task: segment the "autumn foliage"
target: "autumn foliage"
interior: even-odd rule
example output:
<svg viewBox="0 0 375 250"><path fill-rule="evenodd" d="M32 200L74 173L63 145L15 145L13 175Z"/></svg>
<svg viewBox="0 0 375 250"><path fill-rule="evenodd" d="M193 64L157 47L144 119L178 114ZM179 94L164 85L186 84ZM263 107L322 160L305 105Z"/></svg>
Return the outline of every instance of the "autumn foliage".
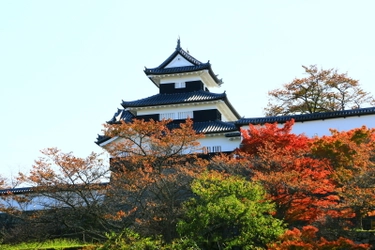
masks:
<svg viewBox="0 0 375 250"><path fill-rule="evenodd" d="M291 133L291 129L294 123L294 120L287 122L284 127L280 127L276 124L266 124L263 126L254 126L250 124L249 130L242 130L243 140L241 146L241 151L248 154L249 166L253 172L253 179L261 182L277 205L277 217L284 219L287 223L310 223L329 213L329 208L333 205L337 203L338 197L334 194L335 186L330 177L332 173L332 168L327 160L323 159L317 159L312 156L310 148L311 139L303 135L296 135Z"/></svg>
<svg viewBox="0 0 375 250"><path fill-rule="evenodd" d="M57 230L64 228L60 231L62 235L79 236L83 235L84 239L96 240L105 239L105 232L121 230L125 227L131 226L144 235L162 235L167 242L177 237L175 226L181 214L181 203L191 196L190 183L198 174L205 170L205 162L197 157L196 153L200 149L198 140L203 135L196 134L192 127L192 121L188 120L178 125L172 124L168 121L151 121L135 120L131 123L106 124L104 129L105 135L115 140L106 149L110 156L110 166L97 155L93 153L86 158L77 157L70 153L64 153L55 148L49 148L42 151L43 156L36 161L29 173L19 173L17 180L20 185L32 187L33 192L29 194L3 197L17 203L17 207L13 207L12 214L18 213L24 217L17 218L40 226L42 221ZM32 217L26 217L27 213L22 212L31 206L45 209L32 213Z"/></svg>
<svg viewBox="0 0 375 250"><path fill-rule="evenodd" d="M128 232L126 240L132 243L128 229L134 230L137 240L152 245L153 237L158 236L157 244L183 244L191 246L201 245L226 248L249 245L274 249L368 249L367 245L356 244L340 232L356 227L361 228L363 218L375 212L375 193L373 184L375 179L375 130L364 127L346 131L332 130L330 136L310 138L292 133L293 120L281 125L275 123L256 126L250 124L248 129L241 130L243 140L240 148L231 155L218 155L207 161L198 157L201 150L198 140L204 136L195 133L192 121L188 120L180 124L175 124L168 120L154 121L135 120L131 123L123 122L105 125L104 132L111 140L105 147L110 156L110 167L94 153L85 158L76 157L71 153L64 153L54 148L45 149L41 158L36 161L29 173L19 173L16 183L33 187L32 192L21 195L3 195L2 201L15 206L1 206L0 209L23 223L21 227L8 230L13 236L36 237L53 237L45 232L52 232L56 235L102 241L107 232ZM24 212L28 206L37 206L43 209L29 213ZM346 228L337 227L344 221ZM284 224L290 229L285 232Z"/></svg>
<svg viewBox="0 0 375 250"><path fill-rule="evenodd" d="M135 120L131 123L122 122L118 124L111 124L105 125L105 134L117 140L106 149L113 157L111 163L112 168L110 196L123 206L118 209L125 209L126 215L132 210L132 226L145 235L162 235L166 241L170 241L177 236L175 226L182 212L181 204L192 195L190 188L190 182L205 169L206 162L197 157L200 147L198 140L204 136L196 134L192 126L192 121L188 120L178 125L171 124L169 120L152 121Z"/></svg>
<svg viewBox="0 0 375 250"><path fill-rule="evenodd" d="M355 227L362 228L362 219L373 213L375 206L374 186L375 168L375 130L364 127L340 132L336 130L331 130L331 135L311 138L301 135L292 134L291 131L294 121L292 120L283 126L276 124L266 124L262 126L254 126L250 124L248 130L241 130L243 138L240 150L241 156L247 160L252 174L253 179L261 182L277 205L277 211L276 216L288 222L290 227L297 227L287 231L280 239L280 243L270 244L270 249L369 249L367 244L358 245L348 238L331 236L333 230L337 230L332 222L347 226L351 225L351 218L355 218ZM319 225L326 234L329 230L330 240L319 236L319 229L311 225Z"/></svg>
<svg viewBox="0 0 375 250"><path fill-rule="evenodd" d="M305 71L306 77L295 79L289 83L284 84L282 88L273 90L268 92L269 98L269 102L265 111L267 116L298 114L307 114L311 113L335 111L360 108L364 105L375 104L375 99L371 95L360 87L358 80L351 78L345 73L339 73L337 69L320 69L314 64L309 66L302 66Z"/></svg>
<svg viewBox="0 0 375 250"><path fill-rule="evenodd" d="M314 250L318 249L323 250L345 249L350 250L364 250L369 249L370 246L367 244L355 244L352 240L341 237L335 240L328 240L323 237L317 236L318 229L313 226L305 226L300 230L294 227L292 230L288 230L285 234L280 237L279 241L268 245L269 249L276 250Z"/></svg>
<svg viewBox="0 0 375 250"><path fill-rule="evenodd" d="M312 146L312 150L315 155L322 159L328 159L334 170L331 177L336 186L336 191L340 197L340 204L337 209L346 213L347 218L354 215L356 219L357 227L362 228L362 219L367 216L370 212L374 211L375 205L375 188L374 184L375 176L375 129L370 129L364 126L363 127L341 132L335 130L331 130L332 135L314 139Z"/></svg>

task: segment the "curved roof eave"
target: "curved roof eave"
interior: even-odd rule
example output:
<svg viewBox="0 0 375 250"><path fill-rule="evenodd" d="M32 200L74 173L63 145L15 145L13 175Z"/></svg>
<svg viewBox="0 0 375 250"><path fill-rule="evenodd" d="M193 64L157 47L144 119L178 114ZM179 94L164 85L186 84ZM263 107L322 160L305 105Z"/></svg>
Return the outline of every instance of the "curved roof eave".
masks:
<svg viewBox="0 0 375 250"><path fill-rule="evenodd" d="M178 73L191 72L203 70L205 69L210 70L210 64L206 63L204 64L197 65L191 66L174 67L170 68L146 68L144 71L146 75L156 75L173 74Z"/></svg>
<svg viewBox="0 0 375 250"><path fill-rule="evenodd" d="M193 128L196 132L197 133L206 134L231 133L229 134L238 133L238 129L234 123L235 122L226 122L219 120L215 120L215 121L193 122ZM117 138L113 138L106 136L102 135L98 135L97 141L95 143L100 146L104 146L106 144L110 143L116 139ZM179 123L172 123L168 124L169 129L179 128ZM225 136L228 137L230 136Z"/></svg>
<svg viewBox="0 0 375 250"><path fill-rule="evenodd" d="M209 121L193 122L193 129L197 132L195 133L206 134L229 133L234 132L238 132L238 129L233 122L226 122L219 120L215 120L213 121ZM168 125L170 129L180 128L180 123L172 123Z"/></svg>
<svg viewBox="0 0 375 250"><path fill-rule="evenodd" d="M126 122L131 122L131 120L135 117L134 114L129 111L130 110L120 109L118 107L117 111L110 120L105 123L110 124L119 123L121 119L122 120Z"/></svg>
<svg viewBox="0 0 375 250"><path fill-rule="evenodd" d="M98 134L95 143L100 146L102 144L111 139L111 137L103 135Z"/></svg>
<svg viewBox="0 0 375 250"><path fill-rule="evenodd" d="M187 66L170 68L166 68L162 69L158 68L146 68L144 71L147 76L153 81L152 76L159 75L165 75L182 73L191 72L197 72L203 70L207 70L209 74L214 81L214 82L220 86L223 84L223 80L218 78L218 77L213 71L210 63L206 63L204 64L193 66ZM156 85L158 84L154 82Z"/></svg>
<svg viewBox="0 0 375 250"><path fill-rule="evenodd" d="M226 96L226 92L220 94L199 90L201 91L188 92L168 94L158 94L145 98L134 101L122 101L121 105L125 108L134 107L132 108L141 107L156 106L163 105L167 105L183 103L190 103L203 102L219 100L224 100L225 102Z"/></svg>
<svg viewBox="0 0 375 250"><path fill-rule="evenodd" d="M230 102L227 97L228 96L225 96L224 101L228 107L233 113L236 117L238 119L242 118L241 117L240 115Z"/></svg>

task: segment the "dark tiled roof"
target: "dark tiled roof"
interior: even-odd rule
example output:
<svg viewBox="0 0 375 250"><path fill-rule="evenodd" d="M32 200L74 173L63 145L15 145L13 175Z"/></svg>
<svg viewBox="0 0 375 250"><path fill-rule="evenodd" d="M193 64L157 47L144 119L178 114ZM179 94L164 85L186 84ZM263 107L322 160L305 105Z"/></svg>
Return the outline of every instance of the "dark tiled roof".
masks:
<svg viewBox="0 0 375 250"><path fill-rule="evenodd" d="M118 123L122 120L126 122L131 122L134 117L135 119L135 116L129 111L122 109L118 109L116 113L114 115L111 120L107 121L108 124L113 124ZM100 135L98 134L97 138L95 142L95 143L99 145L104 142L110 139L110 137L104 135Z"/></svg>
<svg viewBox="0 0 375 250"><path fill-rule="evenodd" d="M238 126L252 124L256 124L273 123L277 122L278 123L284 123L289 120L293 119L297 122L330 119L343 117L358 116L375 114L375 107L370 108L364 108L349 110L337 111L331 112L327 112L308 114L297 115L281 116L262 117L254 118L242 118L238 120L238 121L234 123Z"/></svg>
<svg viewBox="0 0 375 250"><path fill-rule="evenodd" d="M198 133L208 134L213 133L223 133L236 131L238 130L234 123L229 122L225 122L218 120L214 121L200 122L197 122L193 123L193 129Z"/></svg>
<svg viewBox="0 0 375 250"><path fill-rule="evenodd" d="M198 122L193 122L193 129L198 133L208 134L213 133L229 133L227 137L239 136L238 129L234 123L232 122L225 122L218 120L214 121ZM96 143L98 145L110 139L110 137L98 135L98 137ZM169 129L179 128L180 127L179 123L172 123L168 124Z"/></svg>
<svg viewBox="0 0 375 250"><path fill-rule="evenodd" d="M224 99L226 100L226 96L225 92L220 94L210 92L201 90L197 91L180 93L164 94L158 94L145 98L134 101L122 101L121 105L125 108L132 107L142 107L173 104L186 103L190 103L206 101L210 101Z"/></svg>
<svg viewBox="0 0 375 250"><path fill-rule="evenodd" d="M193 128L196 132L197 133L207 134L214 133L224 133L238 131L238 130L234 123L232 122L224 122L220 120L215 120L215 121L195 122L193 124ZM178 128L180 127L179 123L171 123L167 126L171 129Z"/></svg>
<svg viewBox="0 0 375 250"><path fill-rule="evenodd" d="M16 188L4 189L0 189L0 196L3 195L7 195L14 194L18 195L20 194L33 193L35 189L32 187L24 187L22 188ZM99 186L103 186L104 187L108 185L110 183L106 182L101 182L103 183L99 183Z"/></svg>
<svg viewBox="0 0 375 250"><path fill-rule="evenodd" d="M168 68L161 68L145 69L146 76L147 75L154 75L169 74L187 72L192 72L201 70L206 69L210 69L210 65L209 63L205 63L205 64L196 65L192 66L174 67Z"/></svg>
<svg viewBox="0 0 375 250"><path fill-rule="evenodd" d="M0 190L0 195L18 194L20 194L29 193L33 191L32 187L25 187L23 188L18 188L4 189Z"/></svg>
<svg viewBox="0 0 375 250"><path fill-rule="evenodd" d="M111 139L111 137L103 135L99 135L99 133L95 142L98 146L99 145L104 142L110 139Z"/></svg>
<svg viewBox="0 0 375 250"><path fill-rule="evenodd" d="M236 132L228 133L224 136L228 137L237 137L241 136L241 133L237 131Z"/></svg>
<svg viewBox="0 0 375 250"><path fill-rule="evenodd" d="M196 59L187 52L183 50L180 46L180 40L178 40L176 49L175 50L164 62L157 67L155 68L145 68L144 72L145 72L146 75L157 75L168 74L199 71L205 69L206 69L210 72L209 73L214 80L219 86L223 83L222 80L217 77L212 70L211 65L209 62L205 63L203 63ZM180 55L193 65L194 66L186 66L180 67L166 68L166 67L178 54Z"/></svg>
<svg viewBox="0 0 375 250"><path fill-rule="evenodd" d="M119 122L122 120L126 122L131 122L132 120L135 116L129 111L122 109L118 109L111 120L107 121L107 123L111 124Z"/></svg>

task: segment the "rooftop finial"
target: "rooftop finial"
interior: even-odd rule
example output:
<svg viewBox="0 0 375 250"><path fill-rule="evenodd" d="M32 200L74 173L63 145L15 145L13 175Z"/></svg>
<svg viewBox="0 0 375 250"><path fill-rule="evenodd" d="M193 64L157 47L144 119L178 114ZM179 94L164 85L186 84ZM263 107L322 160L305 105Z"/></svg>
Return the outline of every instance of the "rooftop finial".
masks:
<svg viewBox="0 0 375 250"><path fill-rule="evenodd" d="M180 50L181 49L180 44L180 37L178 37L177 41L177 45L176 50Z"/></svg>

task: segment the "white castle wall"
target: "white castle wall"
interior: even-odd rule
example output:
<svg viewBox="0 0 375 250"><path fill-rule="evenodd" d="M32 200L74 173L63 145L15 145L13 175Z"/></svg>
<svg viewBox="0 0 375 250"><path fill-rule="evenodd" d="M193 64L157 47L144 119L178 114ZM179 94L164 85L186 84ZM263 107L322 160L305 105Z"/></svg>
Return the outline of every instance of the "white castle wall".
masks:
<svg viewBox="0 0 375 250"><path fill-rule="evenodd" d="M199 80L203 82L202 78L194 72L195 73L187 74L187 73L176 75L170 75L166 76L161 79L160 80L160 84L166 84L178 82L184 81L182 82L195 81L199 81Z"/></svg>
<svg viewBox="0 0 375 250"><path fill-rule="evenodd" d="M162 107L161 106L147 107L141 109L137 107L137 114L138 116L156 114L169 113L173 112L177 114L179 112L184 112L204 110L213 109L219 109L224 105L217 105L222 103L222 101L216 101L218 102L202 103L190 103L186 105L177 104L173 105L170 105ZM232 114L229 112L221 112L222 116L222 121L233 121L233 117L229 117L225 114ZM225 110L220 110L223 111L227 111L227 109L223 109Z"/></svg>
<svg viewBox="0 0 375 250"><path fill-rule="evenodd" d="M184 106L180 104L171 105L164 107L157 106L153 107L149 107L142 109L138 109L137 111L137 116L144 115L159 114L163 113L176 112L183 112L194 111L212 109L216 109L217 107L214 103L202 104L203 103L191 104Z"/></svg>
<svg viewBox="0 0 375 250"><path fill-rule="evenodd" d="M224 137L224 135L220 136L215 136L205 135L207 136L203 138L198 141L200 142L202 147L210 147L211 149L215 149L213 148L219 146L221 147L221 151L224 152L232 151L237 148L239 147L241 141L240 137Z"/></svg>
<svg viewBox="0 0 375 250"><path fill-rule="evenodd" d="M335 129L341 131L345 131L353 129L362 127L364 125L370 128L375 128L375 114L371 115L357 116L346 117L346 118L342 117L329 119L324 119L309 121L299 122L295 122L294 127L293 125L292 133L299 134L304 134L310 137L317 136L330 135L330 129ZM248 126L242 126L242 128L247 129L250 127ZM281 123L280 126L284 126Z"/></svg>

